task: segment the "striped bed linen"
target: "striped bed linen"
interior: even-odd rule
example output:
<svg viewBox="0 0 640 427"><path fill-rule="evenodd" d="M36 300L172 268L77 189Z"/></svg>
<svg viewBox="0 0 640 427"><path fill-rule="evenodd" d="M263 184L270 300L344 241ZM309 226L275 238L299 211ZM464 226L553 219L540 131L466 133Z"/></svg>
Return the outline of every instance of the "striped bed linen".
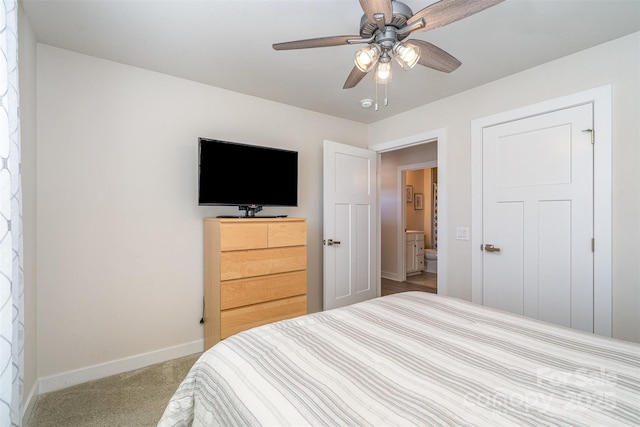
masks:
<svg viewBox="0 0 640 427"><path fill-rule="evenodd" d="M480 306L458 299L421 292L407 292L378 298L346 307L308 315L263 326L229 337L202 354L171 399L158 426L438 426L567 425L594 426L640 425L640 345L572 330Z"/></svg>

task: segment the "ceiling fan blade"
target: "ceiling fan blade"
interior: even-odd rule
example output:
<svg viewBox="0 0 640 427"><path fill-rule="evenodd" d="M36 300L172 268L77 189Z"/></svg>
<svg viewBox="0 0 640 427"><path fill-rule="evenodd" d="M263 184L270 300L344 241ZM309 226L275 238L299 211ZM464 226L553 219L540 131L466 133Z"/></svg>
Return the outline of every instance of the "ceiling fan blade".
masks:
<svg viewBox="0 0 640 427"><path fill-rule="evenodd" d="M324 47L347 45L349 40L362 40L362 37L358 35L346 35L344 36L337 36L325 37L310 39L278 43L272 45L275 50L285 50L300 49Z"/></svg>
<svg viewBox="0 0 640 427"><path fill-rule="evenodd" d="M414 31L420 32L438 28L467 17L488 8L503 2L505 0L442 0L424 8L416 13L407 21L407 26L423 18L425 22L425 26Z"/></svg>
<svg viewBox="0 0 640 427"><path fill-rule="evenodd" d="M360 0L360 4L369 21L375 24L376 22L374 15L379 13L384 15L384 19L385 23L390 23L393 18L393 10L391 0Z"/></svg>
<svg viewBox="0 0 640 427"><path fill-rule="evenodd" d="M344 84L343 89L347 89L355 87L367 74L367 73L362 71L357 67L355 65Z"/></svg>
<svg viewBox="0 0 640 427"><path fill-rule="evenodd" d="M420 65L444 72L449 73L455 70L461 65L460 61L448 53L433 44L420 40L413 39L409 42L420 47L420 57L418 61Z"/></svg>

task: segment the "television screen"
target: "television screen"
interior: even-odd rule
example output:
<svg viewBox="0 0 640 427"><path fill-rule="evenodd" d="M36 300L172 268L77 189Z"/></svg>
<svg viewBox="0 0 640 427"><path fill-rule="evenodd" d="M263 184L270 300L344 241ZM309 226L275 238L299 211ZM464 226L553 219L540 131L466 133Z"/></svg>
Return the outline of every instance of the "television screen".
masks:
<svg viewBox="0 0 640 427"><path fill-rule="evenodd" d="M254 206L297 206L298 174L298 152L286 150L204 138L199 138L199 205Z"/></svg>

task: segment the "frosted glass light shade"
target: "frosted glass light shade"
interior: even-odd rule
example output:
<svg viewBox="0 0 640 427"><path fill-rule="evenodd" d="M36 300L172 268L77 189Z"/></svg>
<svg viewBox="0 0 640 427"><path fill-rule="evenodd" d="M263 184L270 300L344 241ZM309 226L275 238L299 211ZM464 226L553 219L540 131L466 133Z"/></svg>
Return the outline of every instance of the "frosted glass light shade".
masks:
<svg viewBox="0 0 640 427"><path fill-rule="evenodd" d="M379 47L375 44L371 44L357 51L355 57L355 65L363 72L368 72L372 70L377 62L381 52Z"/></svg>
<svg viewBox="0 0 640 427"><path fill-rule="evenodd" d="M396 44L393 48L394 57L404 70L407 70L415 66L418 61L420 57L420 51L419 47L410 43L401 43Z"/></svg>
<svg viewBox="0 0 640 427"><path fill-rule="evenodd" d="M386 84L391 81L392 77L391 66L391 61L385 62L379 62L376 70L375 77L376 83L381 84Z"/></svg>

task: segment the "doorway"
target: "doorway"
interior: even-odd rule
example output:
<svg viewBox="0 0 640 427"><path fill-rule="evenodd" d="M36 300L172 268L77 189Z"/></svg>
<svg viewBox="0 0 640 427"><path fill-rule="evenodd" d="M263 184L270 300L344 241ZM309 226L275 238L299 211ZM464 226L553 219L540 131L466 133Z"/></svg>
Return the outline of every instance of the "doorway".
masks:
<svg viewBox="0 0 640 427"><path fill-rule="evenodd" d="M438 217L437 157L435 161L414 165L409 165L400 168L405 190L403 200L400 201L400 206L404 208L403 216L405 243L404 260L405 282L423 286L437 291Z"/></svg>
<svg viewBox="0 0 640 427"><path fill-rule="evenodd" d="M406 184L403 178L403 173L394 167L392 172L380 170L380 224L378 248L381 270L380 278L402 283L405 278L405 252L404 219L407 202L400 203L403 198ZM405 152L410 154L410 148L425 144L431 144L437 153L429 163L421 164L415 161L419 159L409 157L405 164L407 170L412 169L437 167L438 197L438 229L441 230L438 238L437 281L437 292L446 295L446 249L447 245L446 234L446 203L446 130L442 128L434 131L427 132L369 147L369 149L377 152L380 158L385 153L396 152L400 153Z"/></svg>

